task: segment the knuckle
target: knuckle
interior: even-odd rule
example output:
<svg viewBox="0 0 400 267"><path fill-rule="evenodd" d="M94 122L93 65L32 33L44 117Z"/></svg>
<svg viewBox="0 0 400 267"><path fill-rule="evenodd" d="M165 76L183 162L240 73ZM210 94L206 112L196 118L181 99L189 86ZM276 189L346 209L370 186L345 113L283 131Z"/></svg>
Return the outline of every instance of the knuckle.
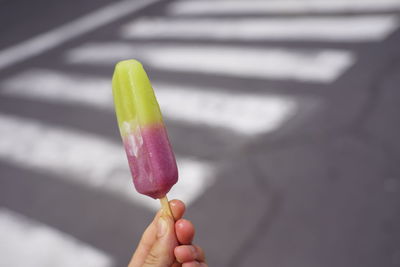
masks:
<svg viewBox="0 0 400 267"><path fill-rule="evenodd" d="M158 258L154 253L150 251L147 256L145 260L145 264L152 265L154 265L158 263Z"/></svg>

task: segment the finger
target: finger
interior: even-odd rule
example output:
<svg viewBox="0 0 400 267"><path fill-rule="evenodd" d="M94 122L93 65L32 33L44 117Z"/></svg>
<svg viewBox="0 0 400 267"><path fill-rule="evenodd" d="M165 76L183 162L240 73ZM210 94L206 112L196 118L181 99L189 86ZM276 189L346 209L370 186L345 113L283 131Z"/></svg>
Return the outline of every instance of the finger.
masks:
<svg viewBox="0 0 400 267"><path fill-rule="evenodd" d="M161 215L162 214L161 210L159 210L150 224L146 229L142 236L139 246L144 246L146 249L148 251L156 240L156 223ZM172 212L175 220L176 220L180 219L183 215L185 211L185 205L182 201L174 199L175 200L173 200L169 202L171 207Z"/></svg>
<svg viewBox="0 0 400 267"><path fill-rule="evenodd" d="M203 262L205 259L204 253L202 249L200 247L192 245L182 245L175 248L174 251L175 258L176 258L178 262L183 263L197 261Z"/></svg>
<svg viewBox="0 0 400 267"><path fill-rule="evenodd" d="M176 221L182 218L184 214L186 209L185 205L181 200L175 199L170 201L169 200L169 204L175 221ZM157 221L159 217L163 214L162 209L160 209L156 214L152 222L152 224Z"/></svg>
<svg viewBox="0 0 400 267"><path fill-rule="evenodd" d="M179 219L175 224L175 230L177 238L179 243L183 245L190 245L194 237L195 233L195 229L192 223L189 221L185 219Z"/></svg>
<svg viewBox="0 0 400 267"><path fill-rule="evenodd" d="M156 222L160 215L160 212L158 212L153 220L143 233L140 241L131 259L130 263L128 267L138 266L142 266L143 262L156 240L157 227Z"/></svg>
<svg viewBox="0 0 400 267"><path fill-rule="evenodd" d="M131 263L134 262L142 261L146 256L149 252L156 240L157 226L157 222L162 213L161 210L159 210L150 224L146 229L143 234L136 250L133 256L132 255ZM170 206L175 220L181 219L185 211L185 205L182 201L174 199L170 201Z"/></svg>
<svg viewBox="0 0 400 267"><path fill-rule="evenodd" d="M131 262L137 262L141 259L144 259L149 252L156 240L157 224L158 219L162 215L162 211L160 209L155 216L153 220L146 229L143 234L136 250L132 257ZM185 205L182 201L178 200L173 200L169 202L175 221L178 217L179 220L182 217L185 211Z"/></svg>
<svg viewBox="0 0 400 267"><path fill-rule="evenodd" d="M190 262L182 264L182 267L206 267L209 266L205 263L202 263L195 261L191 262Z"/></svg>
<svg viewBox="0 0 400 267"><path fill-rule="evenodd" d="M149 249L150 249L156 239L157 226L157 222L162 213L160 209L156 214L152 221L145 230L143 234L139 243L139 247L143 245Z"/></svg>
<svg viewBox="0 0 400 267"><path fill-rule="evenodd" d="M185 209L185 205L182 201L175 199L169 202L173 216L175 220L176 221L182 218L186 208Z"/></svg>
<svg viewBox="0 0 400 267"><path fill-rule="evenodd" d="M165 216L163 215L158 218L157 225L157 229L156 240L151 249L144 260L144 264L138 266L147 267L155 267L170 266L174 263L175 259L174 252L174 248L176 247L177 243L176 237L174 231L174 220L169 216Z"/></svg>
<svg viewBox="0 0 400 267"><path fill-rule="evenodd" d="M182 266L181 263L175 261L171 267L181 267ZM128 265L128 267L129 267L129 266Z"/></svg>
<svg viewBox="0 0 400 267"><path fill-rule="evenodd" d="M204 250L200 247L196 245L193 246L195 247L198 254L198 258L197 259L202 262L205 262L206 260Z"/></svg>

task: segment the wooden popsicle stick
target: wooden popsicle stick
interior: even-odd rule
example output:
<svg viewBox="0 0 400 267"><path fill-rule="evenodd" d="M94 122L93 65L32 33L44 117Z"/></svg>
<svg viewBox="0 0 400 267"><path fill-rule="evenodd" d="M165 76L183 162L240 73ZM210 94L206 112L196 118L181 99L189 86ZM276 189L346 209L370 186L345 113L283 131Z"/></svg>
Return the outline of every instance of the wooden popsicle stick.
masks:
<svg viewBox="0 0 400 267"><path fill-rule="evenodd" d="M169 203L167 196L162 197L164 198L160 198L160 202L162 207L163 212L168 215L172 217L175 220L172 213Z"/></svg>

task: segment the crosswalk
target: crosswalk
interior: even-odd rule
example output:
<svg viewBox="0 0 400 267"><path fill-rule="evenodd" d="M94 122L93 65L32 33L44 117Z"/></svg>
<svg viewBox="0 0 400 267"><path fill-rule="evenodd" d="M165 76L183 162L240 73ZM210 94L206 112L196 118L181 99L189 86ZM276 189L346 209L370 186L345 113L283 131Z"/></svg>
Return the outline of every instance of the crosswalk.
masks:
<svg viewBox="0 0 400 267"><path fill-rule="evenodd" d="M22 215L10 210L0 207L0 234L1 238L0 247L1 252L0 265L5 267L42 266L52 266L69 267L73 266L98 267L110 267L114 265L113 259L104 252L88 245L68 235L48 226L32 220Z"/></svg>
<svg viewBox="0 0 400 267"><path fill-rule="evenodd" d="M144 46L113 42L111 43L93 43L85 44L68 52L66 58L68 62L75 64L81 64L96 65L100 64L111 65L116 61L131 57L139 58L150 66L164 70L170 70L184 73L191 72L247 78L293 80L327 83L334 81L348 68L354 63L354 55L348 51L327 49L301 50L294 50L279 48L254 48L214 45L184 45L180 44L168 45L148 45Z"/></svg>
<svg viewBox="0 0 400 267"><path fill-rule="evenodd" d="M255 0L250 3L246 1L241 1L221 0L217 1L205 0L189 0L187 1L177 1L171 4L168 8L168 13L171 15L222 15L226 14L233 15L255 15L260 14L265 15L272 14L297 14L320 13L345 12L369 12L396 11L400 10L400 0L394 0L327 0L323 1L319 0L273 0L269 1Z"/></svg>
<svg viewBox="0 0 400 267"><path fill-rule="evenodd" d="M70 40L81 36L117 20L124 16L148 6L157 1L158 0L148 0L136 1L126 0L124 1L118 1L93 12L53 30L41 34L4 50L0 51L0 70L3 69L30 58L41 54L62 44Z"/></svg>
<svg viewBox="0 0 400 267"><path fill-rule="evenodd" d="M55 178L65 179L86 186L130 199L136 203L140 203L155 210L159 207L157 202L147 197L132 193L133 187L129 175L129 171L123 149L119 145L95 135L48 125L39 121L2 114L0 118L0 133L2 137L0 143L0 159L17 166L22 165L26 168L38 169L53 173ZM171 197L181 198L189 204L210 184L212 168L209 164L193 160L187 158L183 159L178 158L178 166L180 170L181 177L175 190L171 193Z"/></svg>
<svg viewBox="0 0 400 267"><path fill-rule="evenodd" d="M399 28L399 18L395 13L400 7L399 0L350 0L311 0L231 1L225 0L213 1L203 0L175 1L166 5L164 15L138 17L132 21L117 23L120 18L150 4L145 2L125 0L97 11L57 29L0 52L0 69L46 52L69 40L106 25L111 25L115 30L76 44L59 53L56 66L34 66L0 81L0 96L24 100L28 103L52 103L70 111L77 107L83 107L108 114L113 114L110 77L95 73L100 69L111 70L117 60L138 57L151 72L159 73L152 82L164 116L175 132L187 135L185 127L191 125L204 136L234 134L237 139L245 142L261 135L275 132L297 118L296 114L307 104L295 94L279 94L280 84L289 81L292 85L316 84L322 92L356 65L360 56L355 49L331 47L331 43L341 44L380 43ZM4 113L0 105L0 162L17 167L48 173L53 178L126 200L130 203L154 210L160 205L156 201L135 193L121 143L98 132L92 132L76 127L56 124L27 115ZM7 242L0 242L0 248L12 255L18 248L28 258L37 258L28 266L116 266L116 260L105 251L101 251L56 230L0 206L0 236L6 236ZM219 162L226 154L215 152L216 158L198 157L191 149L184 147L176 154L180 175L179 182L170 193L170 198L181 198L189 205L208 192L219 176ZM0 258L0 266L26 266L26 261L11 257ZM52 254L64 260L63 265L47 255L38 253L34 246L55 248ZM208 78L208 85L199 80L179 82L185 76ZM293 44L290 48L268 43L276 40ZM251 91L253 81L266 86ZM23 237L27 241L21 249L16 245ZM301 46L295 47L299 44L314 43L312 48ZM32 256L30 251L35 251L38 255ZM75 68L89 71L72 71ZM283 16L296 13L295 17ZM214 78L224 80L216 83ZM276 87L271 89L271 80ZM83 22L83 28L76 27ZM22 237L27 231L30 235Z"/></svg>
<svg viewBox="0 0 400 267"><path fill-rule="evenodd" d="M293 99L268 95L263 96L246 93L233 95L227 91L218 92L218 88L210 89L161 83L154 83L153 85L164 116L170 119L208 126L226 128L241 134L251 135L274 130L291 114L295 113L296 103ZM41 99L58 102L87 104L96 108L113 111L112 95L110 89L110 80L99 77L94 77L74 75L67 75L63 73L50 70L32 70L25 73L20 74L7 80L2 84L4 89L1 93L20 97Z"/></svg>
<svg viewBox="0 0 400 267"><path fill-rule="evenodd" d="M143 18L132 22L123 27L121 33L123 37L129 39L133 38L137 39L152 38L163 39L167 38L180 39L234 40L249 41L272 40L277 40L324 41L346 42L375 41L380 41L384 39L398 27L398 20L395 16L387 15L379 16L318 17L284 18L202 18L190 19L172 18L168 19L162 18Z"/></svg>

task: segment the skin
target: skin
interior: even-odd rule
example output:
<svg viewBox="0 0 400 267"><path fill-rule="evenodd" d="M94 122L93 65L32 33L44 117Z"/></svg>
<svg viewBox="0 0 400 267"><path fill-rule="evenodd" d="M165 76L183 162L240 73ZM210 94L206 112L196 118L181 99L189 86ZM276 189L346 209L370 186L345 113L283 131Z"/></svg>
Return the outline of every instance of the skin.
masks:
<svg viewBox="0 0 400 267"><path fill-rule="evenodd" d="M205 267L209 266L205 262L205 256L203 250L198 246L192 244L195 233L195 228L191 222L182 218L185 211L185 206L183 202L179 200L173 200L169 202L175 220L161 211L158 212L153 220L143 234L139 244L128 266L129 267Z"/></svg>

